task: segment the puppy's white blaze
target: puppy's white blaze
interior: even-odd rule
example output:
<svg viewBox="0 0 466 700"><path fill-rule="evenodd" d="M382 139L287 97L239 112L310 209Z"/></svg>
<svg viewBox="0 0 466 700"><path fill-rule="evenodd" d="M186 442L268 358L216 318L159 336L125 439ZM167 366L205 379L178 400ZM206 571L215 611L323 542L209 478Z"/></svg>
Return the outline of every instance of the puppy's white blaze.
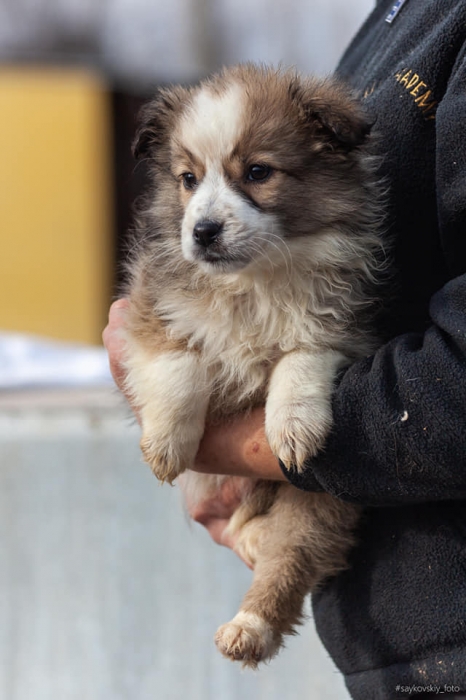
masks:
<svg viewBox="0 0 466 700"><path fill-rule="evenodd" d="M182 142L188 144L191 152L204 163L212 161L231 153L237 142L243 125L244 93L239 84L233 83L222 95L206 89L199 92L194 99L191 106L182 118L180 126L180 136Z"/></svg>
<svg viewBox="0 0 466 700"><path fill-rule="evenodd" d="M193 237L193 231L196 223L207 220L216 221L223 224L227 216L231 214L239 203L235 201L235 196L228 186L218 167L210 166L204 178L191 198L185 212L182 223L182 251L185 258L189 261L195 260L195 243ZM241 199L236 196L237 200Z"/></svg>
<svg viewBox="0 0 466 700"><path fill-rule="evenodd" d="M223 169L224 159L231 154L240 139L244 122L245 95L242 87L236 83L220 95L205 89L196 95L191 106L181 120L178 136L180 142L188 145L189 149L204 165L205 175L190 199L185 211L182 224L182 254L190 262L196 261L204 271L209 273L218 271L216 266L204 261L196 255L197 249L193 236L193 230L196 223L207 220L216 221L223 225L222 242L226 256L232 260L223 270L237 270L248 265L250 259L256 267L264 262L270 265L277 252L276 238L277 220L275 216L261 212L252 206L229 185ZM234 263L235 255L244 262ZM283 261L283 251L278 255Z"/></svg>

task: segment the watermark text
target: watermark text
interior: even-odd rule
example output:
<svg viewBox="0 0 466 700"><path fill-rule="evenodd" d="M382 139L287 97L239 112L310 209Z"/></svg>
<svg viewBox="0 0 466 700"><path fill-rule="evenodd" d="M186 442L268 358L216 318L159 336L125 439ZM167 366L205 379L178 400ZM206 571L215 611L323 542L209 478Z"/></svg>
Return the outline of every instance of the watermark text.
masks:
<svg viewBox="0 0 466 700"><path fill-rule="evenodd" d="M445 684L441 686L433 685L406 685L398 684L395 689L397 693L412 695L410 694L420 694L425 693L441 695L447 693L459 693L461 689L459 686Z"/></svg>

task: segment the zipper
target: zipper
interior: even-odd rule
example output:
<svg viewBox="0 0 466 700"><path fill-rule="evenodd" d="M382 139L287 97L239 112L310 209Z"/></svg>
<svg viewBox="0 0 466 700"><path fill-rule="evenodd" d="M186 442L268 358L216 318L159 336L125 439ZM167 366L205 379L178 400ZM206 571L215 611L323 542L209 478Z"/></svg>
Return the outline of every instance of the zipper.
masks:
<svg viewBox="0 0 466 700"><path fill-rule="evenodd" d="M393 6L390 12L385 19L385 23L391 24L395 19L407 1L408 0L397 0Z"/></svg>

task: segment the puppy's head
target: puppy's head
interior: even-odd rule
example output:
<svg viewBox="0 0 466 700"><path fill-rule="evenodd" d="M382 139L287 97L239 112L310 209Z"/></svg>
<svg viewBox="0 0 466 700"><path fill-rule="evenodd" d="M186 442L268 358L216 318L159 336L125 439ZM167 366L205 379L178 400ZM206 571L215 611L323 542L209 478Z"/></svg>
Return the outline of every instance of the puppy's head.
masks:
<svg viewBox="0 0 466 700"><path fill-rule="evenodd" d="M171 235L179 235L183 256L208 272L231 272L283 259L283 246L292 247L293 242L348 219L360 207L361 147L370 131L370 125L357 103L342 86L332 80L303 79L291 72L246 65L229 69L194 88L163 90L143 113L142 125L135 142L135 154L149 157L157 187L166 206L170 201L173 214L181 223L171 222Z"/></svg>

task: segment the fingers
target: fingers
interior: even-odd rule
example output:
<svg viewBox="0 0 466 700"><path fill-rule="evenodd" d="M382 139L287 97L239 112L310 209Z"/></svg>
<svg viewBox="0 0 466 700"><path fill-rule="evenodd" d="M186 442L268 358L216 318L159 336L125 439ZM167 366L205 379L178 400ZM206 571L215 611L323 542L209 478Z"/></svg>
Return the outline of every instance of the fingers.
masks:
<svg viewBox="0 0 466 700"><path fill-rule="evenodd" d="M226 547L233 548L234 544L233 538L226 531L230 519L212 518L206 520L202 523L215 543Z"/></svg>
<svg viewBox="0 0 466 700"><path fill-rule="evenodd" d="M239 534L231 535L228 530L229 518L214 518L207 519L202 523L206 528L213 541L219 545L224 546L230 549L251 569L253 569L252 563L244 558L236 547Z"/></svg>
<svg viewBox="0 0 466 700"><path fill-rule="evenodd" d="M106 349L108 354L110 370L114 380L119 389L123 390L124 386L125 372L123 362L125 345L122 333L121 332L125 325L127 311L129 304L128 299L119 299L112 304L109 311L109 318L108 323L102 334L103 343Z"/></svg>
<svg viewBox="0 0 466 700"><path fill-rule="evenodd" d="M222 478L219 482L217 487L205 493L199 498L193 499L190 492L189 480L184 475L180 475L177 482L182 490L189 515L194 520L205 526L212 519L225 519L228 521L240 503L246 495L253 488L255 481L247 477L240 477L234 476Z"/></svg>
<svg viewBox="0 0 466 700"><path fill-rule="evenodd" d="M136 419L140 422L140 414L137 406L135 406L125 388L126 371L124 363L125 351L125 341L123 331L127 321L127 314L129 306L129 301L123 298L114 302L110 307L108 323L102 334L103 343L107 351L108 355L110 371L117 386L124 395L135 415Z"/></svg>
<svg viewBox="0 0 466 700"><path fill-rule="evenodd" d="M245 560L238 552L236 548L237 540L237 534L233 535L229 532L228 527L231 517L245 496L253 487L255 480L248 477L228 477L221 480L216 490L208 493L202 498L193 502L189 500L189 485L183 475L177 481L185 496L187 509L191 518L205 527L213 540L218 544L232 549L248 567L252 568L250 562Z"/></svg>

